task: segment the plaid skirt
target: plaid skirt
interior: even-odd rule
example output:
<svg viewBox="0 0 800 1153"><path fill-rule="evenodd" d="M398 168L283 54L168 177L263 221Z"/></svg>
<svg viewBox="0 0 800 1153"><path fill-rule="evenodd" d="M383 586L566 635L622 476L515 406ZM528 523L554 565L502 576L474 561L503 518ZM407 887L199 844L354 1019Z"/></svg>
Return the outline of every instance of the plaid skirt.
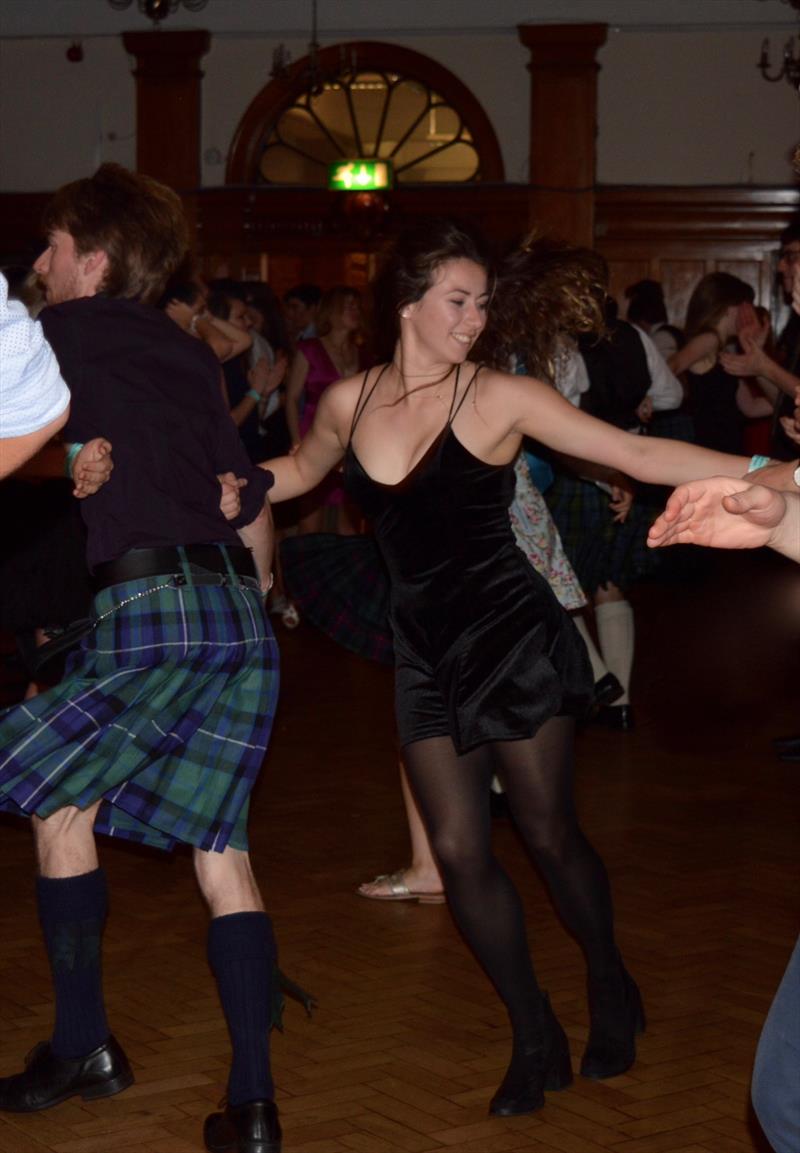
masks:
<svg viewBox="0 0 800 1153"><path fill-rule="evenodd" d="M590 481L585 481L560 472L545 497L568 558L584 591L592 595L600 586L611 582L623 588L640 578L654 573L660 565L656 550L648 549L646 543L648 528L657 513L635 498L626 522L619 524L614 522L607 493Z"/></svg>
<svg viewBox="0 0 800 1153"><path fill-rule="evenodd" d="M64 680L49 691L0 713L0 810L46 818L67 805L85 809L102 800L94 830L167 850L179 841L205 850L246 849L249 794L263 762L277 702L279 675L277 646L257 591L245 586L183 584L172 576L137 579L110 587L97 594L91 611L98 624L70 657Z"/></svg>
<svg viewBox="0 0 800 1153"><path fill-rule="evenodd" d="M280 551L285 584L292 599L299 607L303 617L337 643L367 659L389 665L394 663L392 635L389 622L390 596L389 576L373 536L320 533L287 537L281 542Z"/></svg>

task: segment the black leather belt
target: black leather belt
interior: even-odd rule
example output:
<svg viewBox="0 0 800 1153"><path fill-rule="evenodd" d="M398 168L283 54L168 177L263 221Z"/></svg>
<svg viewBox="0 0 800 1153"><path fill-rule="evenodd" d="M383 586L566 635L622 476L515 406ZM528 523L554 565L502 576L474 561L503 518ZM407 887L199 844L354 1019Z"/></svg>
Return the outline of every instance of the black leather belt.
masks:
<svg viewBox="0 0 800 1153"><path fill-rule="evenodd" d="M115 560L97 565L93 574L93 583L97 591L115 584L142 578L183 573L184 563L188 563L190 571L197 569L229 577L231 567L238 576L257 579L257 574L250 550L241 545L221 547L211 544L184 545L180 550L176 547L161 547L134 549L130 550ZM226 563L226 552L231 564Z"/></svg>

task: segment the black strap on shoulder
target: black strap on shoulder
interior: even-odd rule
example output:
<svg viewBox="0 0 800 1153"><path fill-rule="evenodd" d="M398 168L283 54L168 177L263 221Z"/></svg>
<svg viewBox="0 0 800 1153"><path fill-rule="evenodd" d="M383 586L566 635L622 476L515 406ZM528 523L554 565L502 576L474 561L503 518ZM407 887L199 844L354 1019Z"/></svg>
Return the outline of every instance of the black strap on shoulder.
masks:
<svg viewBox="0 0 800 1153"><path fill-rule="evenodd" d="M351 441L357 425L379 382L389 366L388 362L382 366L369 390L365 396L370 369L366 370L357 402L354 411L349 437L349 441Z"/></svg>
<svg viewBox="0 0 800 1153"><path fill-rule="evenodd" d="M477 377L482 365L477 365L457 405L455 405L455 397L457 392L458 382L458 378L461 366L459 365L456 372L456 384L454 393L453 404L451 404L451 412L448 419L448 425L452 423L460 410Z"/></svg>

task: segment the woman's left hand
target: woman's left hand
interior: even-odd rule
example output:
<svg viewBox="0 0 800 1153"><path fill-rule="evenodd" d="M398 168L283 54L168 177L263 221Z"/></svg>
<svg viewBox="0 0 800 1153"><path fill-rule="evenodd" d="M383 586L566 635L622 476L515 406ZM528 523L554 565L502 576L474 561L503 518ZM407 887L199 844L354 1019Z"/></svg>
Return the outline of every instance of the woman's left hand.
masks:
<svg viewBox="0 0 800 1153"><path fill-rule="evenodd" d="M97 437L85 443L75 457L72 468L73 496L82 499L95 494L109 479L114 466L111 454L112 446L105 438Z"/></svg>

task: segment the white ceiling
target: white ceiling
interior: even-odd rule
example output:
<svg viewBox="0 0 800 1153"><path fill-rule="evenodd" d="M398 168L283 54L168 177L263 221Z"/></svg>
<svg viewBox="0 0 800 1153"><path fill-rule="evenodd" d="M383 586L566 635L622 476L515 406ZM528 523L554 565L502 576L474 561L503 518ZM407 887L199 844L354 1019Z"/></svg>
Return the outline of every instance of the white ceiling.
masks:
<svg viewBox="0 0 800 1153"><path fill-rule="evenodd" d="M796 12L783 0L318 0L318 19L320 40L342 37L376 38L381 35L424 32L442 34L464 31L510 31L519 23L599 22L622 28L696 29L720 27L799 26ZM25 37L113 35L131 29L146 30L151 25L134 0L125 12L114 11L106 0L0 0L0 37ZM250 34L307 37L311 22L312 0L209 0L205 10L192 14L182 7L164 23L167 28L206 28L217 34Z"/></svg>

